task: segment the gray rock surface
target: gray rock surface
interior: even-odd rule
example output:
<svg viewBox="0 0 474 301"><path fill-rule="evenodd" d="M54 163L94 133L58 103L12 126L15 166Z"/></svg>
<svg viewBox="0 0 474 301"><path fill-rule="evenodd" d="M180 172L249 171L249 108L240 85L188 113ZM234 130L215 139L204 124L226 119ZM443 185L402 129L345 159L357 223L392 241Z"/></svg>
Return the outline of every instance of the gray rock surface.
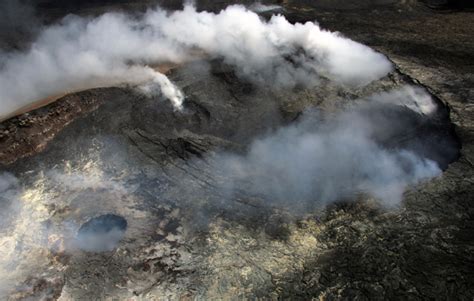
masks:
<svg viewBox="0 0 474 301"><path fill-rule="evenodd" d="M235 77L231 68L219 62L198 62L173 70L169 77L185 92L187 98L184 112L177 112L162 98L149 99L126 89L98 89L67 97L43 109L3 123L0 150L4 170L13 173L25 188L18 197L21 206L6 203L13 216L3 228L2 245L14 250L15 257L9 277L15 289L8 291L12 300L48 298L66 300L251 299L345 299L349 300L414 299L470 300L474 297L473 220L472 199L474 151L472 114L474 34L463 25L473 17L470 13L437 14L416 3L379 3L375 6L350 7L339 11L326 0L321 7L297 1L284 2L287 18L297 21L318 19L323 26L369 45L387 55L398 67L390 75L364 88L348 89L325 83L317 88L292 91L276 91L254 86ZM243 153L255 138L298 120L305 109L315 106L327 113L337 112L351 104L351 100L408 84L424 85L440 102L440 117L423 130L403 138L414 141L434 132L453 139L451 121L462 145L460 157L445 169L442 176L408 189L400 207L387 209L374 199L361 195L357 199L296 210L247 193L243 188L230 196L216 187L227 178L212 171L212 155L223 151ZM127 219L128 227L124 238L114 251L98 253L85 252L75 247L75 236L80 226L92 217L108 213L117 214ZM46 127L57 118L42 117L51 115L67 121ZM62 108L75 108L66 118ZM38 148L42 135L49 142ZM93 103L81 111L84 101ZM22 129L21 120L32 124Z"/></svg>

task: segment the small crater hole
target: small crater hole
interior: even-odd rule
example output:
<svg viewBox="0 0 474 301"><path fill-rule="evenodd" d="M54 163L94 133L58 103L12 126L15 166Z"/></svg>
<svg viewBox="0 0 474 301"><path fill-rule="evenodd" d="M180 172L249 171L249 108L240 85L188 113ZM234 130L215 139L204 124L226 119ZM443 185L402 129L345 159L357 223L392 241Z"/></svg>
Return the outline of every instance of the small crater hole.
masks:
<svg viewBox="0 0 474 301"><path fill-rule="evenodd" d="M111 251L116 248L117 245L123 237L128 225L126 219L120 216L112 214L107 214L92 218L83 224L79 229L76 240L79 248L85 251L94 252L100 252Z"/></svg>

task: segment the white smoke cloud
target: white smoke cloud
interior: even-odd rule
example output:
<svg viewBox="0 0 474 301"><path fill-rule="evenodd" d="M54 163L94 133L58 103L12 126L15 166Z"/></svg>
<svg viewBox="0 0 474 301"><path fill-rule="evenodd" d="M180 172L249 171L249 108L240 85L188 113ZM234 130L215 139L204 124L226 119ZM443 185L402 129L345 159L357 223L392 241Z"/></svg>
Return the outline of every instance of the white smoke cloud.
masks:
<svg viewBox="0 0 474 301"><path fill-rule="evenodd" d="M258 83L272 86L291 87L298 85L316 85L320 76L325 77L344 85L364 85L385 75L391 70L391 64L385 57L365 46L345 38L338 34L323 30L315 23L291 24L282 16L274 16L268 22L263 20L255 13L242 6L231 6L217 14L206 12L197 12L193 6L187 5L183 10L169 13L158 8L149 11L140 17L117 13L109 13L93 19L68 16L59 23L42 31L27 52L4 54L0 71L0 117L5 116L24 106L43 98L86 88L124 84L143 85L141 90L147 93L159 91L179 109L185 97L164 75L148 66L166 62L181 63L198 50L213 58L222 58L237 68L238 74Z"/></svg>
<svg viewBox="0 0 474 301"><path fill-rule="evenodd" d="M87 168L81 171L73 170L68 165L63 172L57 169L39 172L34 181L29 183L23 178L17 178L10 173L0 173L0 300L9 300L9 296L16 291L25 280L37 275L42 277L61 274L62 266L51 262L51 256L60 253L72 254L80 249L91 251L99 251L110 250L123 236L123 232L113 227L108 231L104 231L97 233L90 231L80 237L77 235L81 225L80 220L73 210L67 220L54 220L54 208L67 208L74 199L73 195L86 195L85 192L92 191L105 199L110 196L106 204L93 205L97 200L81 199L82 210L91 210L85 217L89 218L100 213L100 209L109 205L115 206L114 200L131 193L126 187L104 175L100 169L92 164L86 164Z"/></svg>
<svg viewBox="0 0 474 301"><path fill-rule="evenodd" d="M422 89L407 86L397 90L372 96L365 100L358 100L354 106L333 116L315 112L307 112L298 123L283 128L261 139L254 141L245 155L222 153L205 162L216 168L210 170L209 178L224 180L223 189L233 192L234 187L250 195L264 196L270 202L298 205L307 202L323 204L344 199L354 199L354 195L361 193L372 195L391 207L400 203L405 187L435 176L441 172L436 163L405 149L388 149L376 141L375 136L398 121L396 114L386 114L392 118L382 123L377 120L367 118L367 114L384 115L379 111L404 106L417 113L412 115L423 118L433 113L421 108L435 107L431 97ZM0 173L0 199L7 198L21 205L17 211L9 228L0 227L0 298L4 298L33 271L44 270L53 275L62 273L51 269L50 260L43 251L61 249L68 252L80 249L93 252L112 250L125 233L113 228L109 231L100 232L96 235L77 236L79 225L78 216L86 217L95 216L101 212L120 212L120 208L131 203L127 196L132 194L140 188L136 183L127 185L128 178L104 172L100 166L88 161L78 171L67 164L63 170L40 171L41 176L32 183L20 181L11 174ZM79 201L81 210L71 210L69 217L70 221L63 224L56 222L46 228L44 222L50 220L54 214L46 209L52 204L60 207L72 204ZM2 214L12 216L12 208L2 207ZM99 197L89 199L87 191ZM129 158L125 156L117 161L127 162ZM116 165L117 158L106 157ZM205 208L195 213L201 217ZM187 181L180 181L179 185L188 185ZM179 190L184 190L188 187L181 186Z"/></svg>
<svg viewBox="0 0 474 301"><path fill-rule="evenodd" d="M437 108L430 95L423 89L419 87L405 86L398 90L388 92L377 95L371 98L374 101L387 104L392 104L396 105L405 106L411 110L419 114L428 115L434 113Z"/></svg>
<svg viewBox="0 0 474 301"><path fill-rule="evenodd" d="M422 102L426 105L433 100L424 91L409 87L404 87L399 90L376 95L365 101L360 101L353 107L332 117L319 113L307 113L301 122L281 129L274 133L252 143L246 155L220 154L215 161L216 169L231 179L223 184L226 189L231 191L236 187L277 202L314 202L322 204L344 199L352 199L361 193L370 195L379 199L387 205L399 205L406 187L440 174L441 170L435 162L424 158L411 151L404 149L388 149L376 141L380 133L398 121L393 109L385 123L375 123L376 119L368 119L366 114L381 114L380 110L390 110L387 106L373 106L376 102L385 104L390 103L399 98L410 100L410 103ZM407 106L418 113L419 107ZM405 104L396 102L397 106Z"/></svg>
<svg viewBox="0 0 474 301"><path fill-rule="evenodd" d="M12 190L18 183L18 181L16 177L9 173L0 173L0 192L3 196L7 195L11 195L10 194Z"/></svg>
<svg viewBox="0 0 474 301"><path fill-rule="evenodd" d="M253 11L258 13L265 12L281 11L283 9L281 6L273 4L264 4L260 2L257 2L249 6L249 9Z"/></svg>
<svg viewBox="0 0 474 301"><path fill-rule="evenodd" d="M237 67L241 74L259 82L287 87L299 84L311 85L317 83L318 75L327 77L332 80L342 84L355 85L364 85L385 75L391 71L391 64L384 56L365 46L345 38L338 34L323 30L315 22L308 22L304 24L291 24L281 15L273 16L267 23L256 14L240 6L231 6L217 14L202 12L198 13L193 6L186 6L184 10L175 12L168 16L163 17L163 11L150 11L146 18L154 27L159 28L166 37L190 48L202 49L211 55L224 58L226 62Z"/></svg>

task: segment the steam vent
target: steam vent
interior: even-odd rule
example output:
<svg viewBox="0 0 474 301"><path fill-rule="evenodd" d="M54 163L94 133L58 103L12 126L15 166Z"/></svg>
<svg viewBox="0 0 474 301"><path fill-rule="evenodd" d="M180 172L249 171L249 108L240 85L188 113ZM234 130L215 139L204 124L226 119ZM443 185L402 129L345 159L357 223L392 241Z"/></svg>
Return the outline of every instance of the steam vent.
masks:
<svg viewBox="0 0 474 301"><path fill-rule="evenodd" d="M95 252L110 251L114 249L124 235L127 227L127 221L122 217L112 214L105 214L91 219L81 226L78 232L77 239L78 247L84 250Z"/></svg>
<svg viewBox="0 0 474 301"><path fill-rule="evenodd" d="M474 300L474 30L474 5L464 0L324 0L252 1L84 0L0 0L0 300L438 300Z"/></svg>

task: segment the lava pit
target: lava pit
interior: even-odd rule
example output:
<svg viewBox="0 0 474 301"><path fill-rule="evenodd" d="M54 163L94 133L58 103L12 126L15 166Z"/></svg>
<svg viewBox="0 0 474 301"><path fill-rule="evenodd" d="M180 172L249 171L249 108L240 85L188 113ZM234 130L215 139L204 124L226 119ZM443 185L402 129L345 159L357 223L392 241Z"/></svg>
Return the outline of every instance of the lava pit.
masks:
<svg viewBox="0 0 474 301"><path fill-rule="evenodd" d="M111 251L116 248L117 245L125 234L128 224L125 218L114 214L107 214L92 218L83 224L79 229L76 241L79 248L85 251L94 252L100 252Z"/></svg>

